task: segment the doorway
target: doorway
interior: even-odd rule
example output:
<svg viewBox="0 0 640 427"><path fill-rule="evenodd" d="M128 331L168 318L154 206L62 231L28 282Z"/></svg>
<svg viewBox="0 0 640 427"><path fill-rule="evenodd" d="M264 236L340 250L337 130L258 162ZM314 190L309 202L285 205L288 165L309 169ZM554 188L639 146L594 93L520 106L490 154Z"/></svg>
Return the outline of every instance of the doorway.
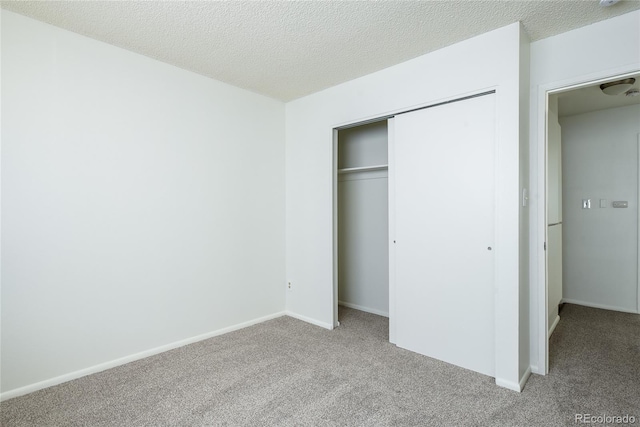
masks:
<svg viewBox="0 0 640 427"><path fill-rule="evenodd" d="M574 86L551 90L546 93L547 103L546 123L545 260L545 315L540 317L544 321L545 373L549 370L549 354L548 341L562 317L559 307L566 303L633 313L640 313L640 288L638 278L638 230L640 222L638 212L639 170L640 97L626 96L625 90L614 96L603 93L600 86L609 82L635 78L635 83L626 89L640 89L640 74L626 74Z"/></svg>

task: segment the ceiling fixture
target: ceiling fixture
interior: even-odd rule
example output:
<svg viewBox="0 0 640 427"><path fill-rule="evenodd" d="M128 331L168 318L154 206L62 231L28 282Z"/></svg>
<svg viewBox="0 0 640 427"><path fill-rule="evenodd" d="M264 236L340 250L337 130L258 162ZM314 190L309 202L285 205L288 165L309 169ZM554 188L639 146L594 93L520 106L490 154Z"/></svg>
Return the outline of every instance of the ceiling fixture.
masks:
<svg viewBox="0 0 640 427"><path fill-rule="evenodd" d="M629 78L621 80L606 83L599 85L602 92L608 95L620 95L628 91L632 86L635 82L635 78Z"/></svg>
<svg viewBox="0 0 640 427"><path fill-rule="evenodd" d="M618 3L619 0L600 0L600 2L599 2L601 6L607 7L612 5Z"/></svg>

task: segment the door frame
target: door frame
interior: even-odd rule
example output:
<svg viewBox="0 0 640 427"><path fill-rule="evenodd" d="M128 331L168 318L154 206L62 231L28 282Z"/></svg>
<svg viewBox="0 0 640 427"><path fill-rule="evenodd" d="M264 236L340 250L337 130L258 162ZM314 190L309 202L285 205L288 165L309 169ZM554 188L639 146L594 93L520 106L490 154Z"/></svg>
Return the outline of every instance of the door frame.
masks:
<svg viewBox="0 0 640 427"><path fill-rule="evenodd" d="M538 86L535 91L537 101L537 111L533 112L536 116L537 136L531 143L532 162L530 180L530 186L537 186L538 202L533 212L535 219L531 221L530 235L531 273L530 281L537 296L537 334L532 334L537 337L538 366L532 366L532 372L545 375L549 372L548 299L547 256L545 245L548 240L547 231L547 199L548 195L547 180L547 152L548 112L549 96L601 83L614 79L621 79L637 74L640 70L627 68L623 70L611 70L588 76L580 76L565 80L553 82ZM638 298L640 306L640 289Z"/></svg>
<svg viewBox="0 0 640 427"><path fill-rule="evenodd" d="M401 113L481 95L490 92L495 92L497 103L496 143L497 169L496 173L497 209L501 216L497 223L495 270L496 274L495 311L496 384L510 390L521 391L531 372L529 362L526 367L518 366L527 357L522 352L537 352L537 320L527 320L525 325L518 322L518 313L524 313L523 303L530 306L526 317L533 317L537 310L536 290L530 285L526 291L531 298L529 302L523 301L521 295L525 280L535 274L530 269L528 275L517 268L522 243L517 232L519 211L523 205L523 189L517 178L518 162L524 160L521 154L526 136L523 123L537 118L532 110L527 113L522 103L516 114L511 106L517 104L518 86L511 80L499 80L496 84L476 85L473 89L454 93L444 97L427 99L423 102L382 111L343 121L338 121L326 125L328 139L334 137L333 130L345 128L389 118ZM331 208L333 232L333 283L327 283L334 293L325 300L330 307L331 313L327 326L335 328L338 310L336 298L338 285L336 280L337 230L337 207L335 203ZM332 185L337 179L336 166L334 162L332 176L327 184ZM328 161L335 161L335 138L328 142L334 150ZM538 236L529 229L529 234L532 239ZM524 340L529 342L529 350L524 350L525 344ZM536 167L536 163L531 163L530 173ZM529 328L529 336L524 336L525 328ZM529 252L529 260L533 259L535 255ZM391 163L388 172L393 173ZM518 201L514 205L514 195ZM532 159L536 153L530 153Z"/></svg>

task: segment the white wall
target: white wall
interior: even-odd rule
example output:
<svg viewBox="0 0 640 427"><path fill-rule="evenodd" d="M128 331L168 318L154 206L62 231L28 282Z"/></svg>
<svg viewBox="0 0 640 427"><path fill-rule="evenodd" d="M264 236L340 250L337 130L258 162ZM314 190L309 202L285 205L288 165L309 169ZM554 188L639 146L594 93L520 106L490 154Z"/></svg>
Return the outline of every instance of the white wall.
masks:
<svg viewBox="0 0 640 427"><path fill-rule="evenodd" d="M388 188L387 170L371 170L338 174L338 287L340 304L387 317L389 309ZM372 166L387 165L388 136L387 120L378 122L341 130L338 134L338 169Z"/></svg>
<svg viewBox="0 0 640 427"><path fill-rule="evenodd" d="M544 374L546 370L546 310L544 284L545 267L543 246L546 226L544 197L545 179L544 169L545 147L544 135L545 123L545 95L547 91L633 71L640 70L640 11L637 11L535 42L531 44L531 68L530 151L531 189L530 193L531 213L530 242L531 320L531 362L533 371ZM611 40L623 40L625 43L611 43Z"/></svg>
<svg viewBox="0 0 640 427"><path fill-rule="evenodd" d="M2 377L2 392L51 384L55 378L182 340L284 311L284 296L284 105L279 102L5 11L2 15Z"/></svg>
<svg viewBox="0 0 640 427"><path fill-rule="evenodd" d="M529 334L530 328L529 321L530 317L529 306L530 285L529 280L529 233L530 219L528 198L529 190L529 151L528 147L529 123L529 105L530 41L524 32L520 38L519 65L519 136L520 140L519 151L519 175L521 194L520 192L519 253L519 342L519 370L520 384L522 388L530 373L530 338Z"/></svg>
<svg viewBox="0 0 640 427"><path fill-rule="evenodd" d="M564 195L564 262L563 301L631 312L638 312L638 239L638 135L640 131L640 104L561 118L563 145ZM628 201L629 208L612 208L612 202L618 200ZM592 209L582 209L582 199L592 199ZM604 200L605 208L600 208L600 200Z"/></svg>
<svg viewBox="0 0 640 427"><path fill-rule="evenodd" d="M332 182L333 160L332 146L333 128L355 122L492 89L497 90L497 161L500 167L497 179L498 186L496 272L496 377L499 384L518 389L519 375L520 301L519 228L522 211L520 200L520 165L519 136L521 121L519 116L520 52L520 24L513 24L435 52L286 104L287 258L287 278L294 287L287 295L287 309L298 316L331 329L333 322L333 187Z"/></svg>

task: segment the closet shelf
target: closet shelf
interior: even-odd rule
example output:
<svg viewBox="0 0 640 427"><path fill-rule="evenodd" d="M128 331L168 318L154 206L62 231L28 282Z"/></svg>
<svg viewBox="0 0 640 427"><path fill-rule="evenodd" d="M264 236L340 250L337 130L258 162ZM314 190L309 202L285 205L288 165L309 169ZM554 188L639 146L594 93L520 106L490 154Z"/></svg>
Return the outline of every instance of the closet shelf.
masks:
<svg viewBox="0 0 640 427"><path fill-rule="evenodd" d="M373 171L382 170L386 170L388 169L388 165L384 164L386 165L377 165L360 167L348 168L338 169L338 174L345 174L357 172Z"/></svg>

